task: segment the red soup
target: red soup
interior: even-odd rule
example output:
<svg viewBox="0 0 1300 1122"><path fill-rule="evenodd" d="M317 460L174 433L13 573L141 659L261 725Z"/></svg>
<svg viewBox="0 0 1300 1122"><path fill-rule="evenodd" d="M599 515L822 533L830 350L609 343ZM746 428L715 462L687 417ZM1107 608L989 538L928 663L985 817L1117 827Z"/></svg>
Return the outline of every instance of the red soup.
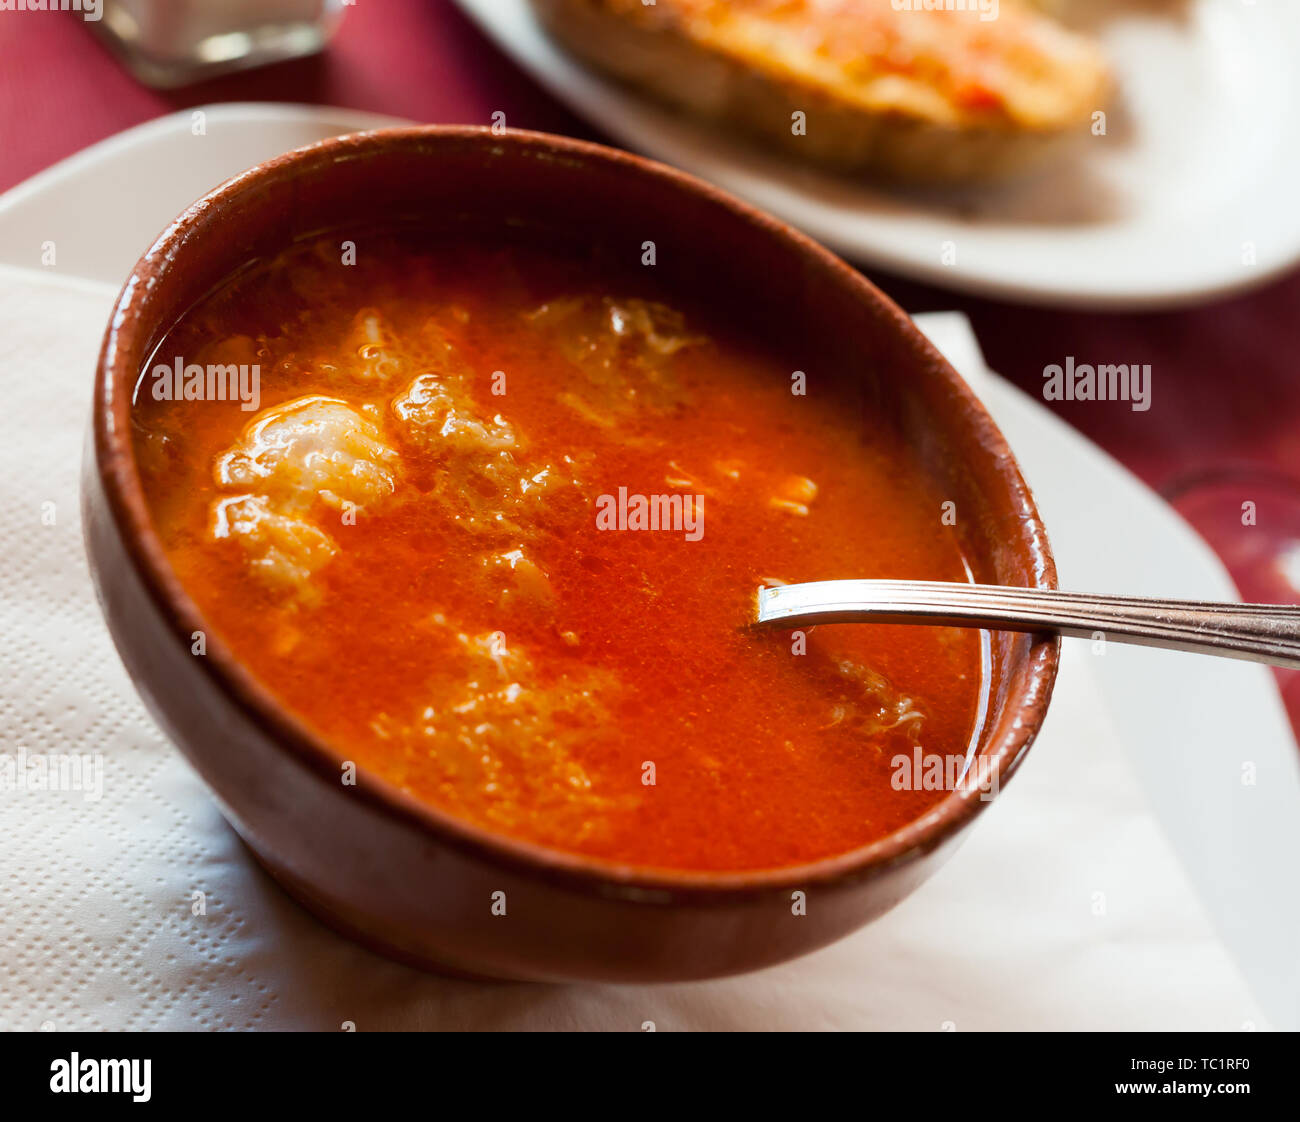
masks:
<svg viewBox="0 0 1300 1122"><path fill-rule="evenodd" d="M917 818L946 794L928 765L969 758L987 688L980 635L939 628L839 627L802 633L752 631L755 590L765 583L864 576L967 580L961 545L939 493L894 431L852 395L851 379L804 371L755 341L749 328L654 291L653 272L517 241L458 242L396 229L347 244L326 235L247 268L185 315L159 345L136 386L134 443L151 511L172 564L217 636L339 755L444 811L513 837L621 863L673 869L736 870L784 866L851 850Z"/></svg>

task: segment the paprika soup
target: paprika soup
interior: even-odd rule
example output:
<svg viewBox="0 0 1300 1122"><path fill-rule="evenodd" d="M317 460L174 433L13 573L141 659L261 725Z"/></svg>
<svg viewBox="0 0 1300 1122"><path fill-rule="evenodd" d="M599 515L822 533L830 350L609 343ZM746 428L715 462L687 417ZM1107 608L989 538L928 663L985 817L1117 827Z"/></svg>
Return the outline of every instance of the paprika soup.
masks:
<svg viewBox="0 0 1300 1122"><path fill-rule="evenodd" d="M624 865L695 872L779 868L848 852L919 818L944 798L975 754L988 701L987 637L956 629L886 626L764 632L751 629L755 591L765 583L864 577L969 580L968 553L946 495L915 450L846 371L804 368L799 353L772 348L743 316L657 288L655 268L512 228L468 237L396 223L308 236L236 273L172 325L140 372L132 407L134 452L152 520L173 569L215 634L260 681L344 760L457 817L517 839Z"/></svg>

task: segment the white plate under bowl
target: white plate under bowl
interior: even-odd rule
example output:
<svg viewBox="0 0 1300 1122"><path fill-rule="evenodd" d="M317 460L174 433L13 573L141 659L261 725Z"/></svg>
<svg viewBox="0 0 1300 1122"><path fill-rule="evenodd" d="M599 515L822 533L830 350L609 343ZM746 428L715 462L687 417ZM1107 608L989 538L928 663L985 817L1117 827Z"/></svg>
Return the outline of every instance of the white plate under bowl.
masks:
<svg viewBox="0 0 1300 1122"><path fill-rule="evenodd" d="M1116 729L1155 812L1211 919L1274 1027L1300 1030L1300 882L1294 871L1300 848L1300 758L1272 676L1258 665L1112 644L1090 664L1110 724ZM57 240L60 274L120 284L162 227L195 198L252 163L323 137L397 122L335 110L279 105L221 105L205 109L206 136L193 137L190 111L165 117L111 138L48 170L0 198L0 264L38 269L42 241ZM1231 580L1211 550L1166 504L1119 464L1035 401L987 370L964 317L942 313L917 317L987 404L1013 448L1042 508L1064 585L1075 589L1236 600ZM1240 782L1243 753L1254 763L1259 781L1248 787ZM1046 734L1036 753L1053 751Z"/></svg>
<svg viewBox="0 0 1300 1122"><path fill-rule="evenodd" d="M886 189L796 166L671 112L586 68L553 43L537 24L526 0L457 0L458 4L511 58L556 96L626 145L708 179L776 214L854 259L948 288L1031 303L1113 309L1169 307L1215 297L1264 281L1300 261L1300 211L1294 189L1300 170L1300 2L1280 0L1074 0L1080 25L1096 30L1114 66L1118 88L1105 137L1086 137L1064 163L1007 185L938 192ZM930 18L919 11L899 18Z"/></svg>

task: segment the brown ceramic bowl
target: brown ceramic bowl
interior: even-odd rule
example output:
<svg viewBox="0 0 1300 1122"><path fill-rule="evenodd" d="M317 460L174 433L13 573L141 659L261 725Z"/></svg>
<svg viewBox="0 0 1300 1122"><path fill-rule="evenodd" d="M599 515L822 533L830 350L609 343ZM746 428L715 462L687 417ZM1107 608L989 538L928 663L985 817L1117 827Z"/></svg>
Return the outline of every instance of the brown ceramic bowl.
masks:
<svg viewBox="0 0 1300 1122"><path fill-rule="evenodd" d="M442 221L497 224L520 218L578 237L620 245L639 258L643 241L655 241L660 274L683 299L730 303L798 341L819 367L864 380L878 408L873 422L899 425L960 512L976 577L1010 585L1053 587L1056 574L1043 526L1005 441L968 388L901 311L853 269L796 231L695 179L623 152L551 136L452 126L365 132L292 152L239 175L193 205L164 231L127 279L108 328L97 372L91 446L84 467L83 498L86 545L104 612L127 668L152 712L213 790L230 822L278 881L329 924L405 961L466 974L507 979L641 981L706 978L764 967L825 945L883 913L919 885L950 852L983 805L976 793L959 790L894 835L839 856L796 867L732 874L651 872L567 854L491 833L410 798L365 772L354 787L340 784L339 757L246 671L210 630L205 658L191 655L192 633L209 629L171 570L148 514L129 436L132 387L158 340L180 315L230 273L298 236L368 220L424 215ZM1004 784L1041 726L1058 667L1055 639L1001 633L993 639L991 708L980 750ZM494 892L508 900L506 916L493 915ZM794 892L805 893L806 916L791 907Z"/></svg>

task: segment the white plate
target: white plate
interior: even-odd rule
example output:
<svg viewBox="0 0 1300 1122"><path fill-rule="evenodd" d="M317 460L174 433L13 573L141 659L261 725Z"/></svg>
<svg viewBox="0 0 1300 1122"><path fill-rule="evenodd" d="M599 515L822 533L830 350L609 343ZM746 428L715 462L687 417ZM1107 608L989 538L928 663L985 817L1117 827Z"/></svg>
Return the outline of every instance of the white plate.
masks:
<svg viewBox="0 0 1300 1122"><path fill-rule="evenodd" d="M1293 0L1087 0L1085 22L1096 27L1117 73L1119 91L1105 138L1088 137L1067 162L1009 186L948 192L890 191L795 167L670 113L587 69L552 43L535 22L526 0L456 0L507 54L557 97L628 146L698 174L796 225L847 256L941 286L1026 302L1108 308L1173 306L1219 295L1266 280L1300 260L1300 212L1293 189L1300 176L1300 5ZM947 243L956 257L945 265Z"/></svg>
<svg viewBox="0 0 1300 1122"><path fill-rule="evenodd" d="M243 170L289 150L341 133L412 123L393 118L341 109L275 104L209 105L160 118L119 133L66 159L0 195L0 263L42 269L44 246L52 242L59 274L78 276L120 286L131 268L169 221L209 190Z"/></svg>
<svg viewBox="0 0 1300 1122"><path fill-rule="evenodd" d="M1155 812L1218 930L1273 1026L1300 1029L1300 977L1294 953L1300 942L1300 879L1293 874L1300 847L1300 757L1271 675L1256 665L1115 645L1090 663L1111 724L1117 729ZM207 136L193 137L189 111L160 119L98 144L0 197L0 265L36 267L42 240L59 241L59 273L120 284L157 232L193 199L251 162L324 136L395 122L338 111L289 106L228 105L207 108ZM1217 558L1166 504L1112 459L1036 402L986 370L964 317L940 314L918 317L984 399L1010 441L1043 509L1064 584L1073 588L1235 600L1235 590ZM1253 761L1260 779L1254 787L1241 784L1241 760ZM1046 735L1037 754L1057 748Z"/></svg>

